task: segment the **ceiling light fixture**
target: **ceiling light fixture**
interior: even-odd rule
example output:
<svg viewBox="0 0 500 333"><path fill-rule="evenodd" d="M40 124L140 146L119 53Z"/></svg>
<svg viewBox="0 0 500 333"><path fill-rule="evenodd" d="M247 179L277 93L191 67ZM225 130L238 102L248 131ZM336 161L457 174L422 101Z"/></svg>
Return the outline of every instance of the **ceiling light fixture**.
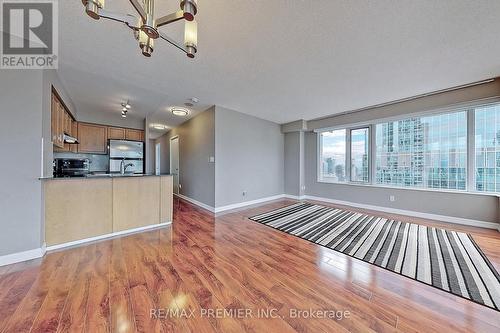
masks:
<svg viewBox="0 0 500 333"><path fill-rule="evenodd" d="M125 102L127 103L121 103L122 111L121 110L121 115L124 119L125 118L127 117L127 113L131 108L131 104L130 106L129 101Z"/></svg>
<svg viewBox="0 0 500 333"><path fill-rule="evenodd" d="M180 0L180 10L176 12L154 19L155 0L129 0L139 17L129 14L123 14L115 13L105 10L105 0L82 0L86 13L92 18L96 20L103 18L124 23L134 31L134 35L144 56L149 57L152 55L154 48L154 40L161 38L162 39L186 53L189 58L194 58L197 51L197 24L194 17L197 13L197 0ZM158 28L184 19L185 25L184 44L178 43L158 30Z"/></svg>
<svg viewBox="0 0 500 333"><path fill-rule="evenodd" d="M167 126L159 124L155 124L154 126L153 124L153 128L157 130L164 130L168 128Z"/></svg>
<svg viewBox="0 0 500 333"><path fill-rule="evenodd" d="M170 110L172 114L176 115L177 116L186 116L190 113L189 112L187 109L178 107L172 107Z"/></svg>

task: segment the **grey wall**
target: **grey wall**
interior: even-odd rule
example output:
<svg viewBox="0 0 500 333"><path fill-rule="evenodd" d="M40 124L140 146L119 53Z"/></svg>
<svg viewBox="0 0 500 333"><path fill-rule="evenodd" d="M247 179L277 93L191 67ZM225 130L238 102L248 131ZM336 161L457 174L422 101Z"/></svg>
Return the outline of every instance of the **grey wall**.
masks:
<svg viewBox="0 0 500 333"><path fill-rule="evenodd" d="M306 194L320 197L365 204L435 214L491 222L498 222L498 198L495 196L461 193L400 189L369 186L322 183L317 182L317 133L305 133L305 174ZM395 203L389 201L389 195L394 195L396 199Z"/></svg>
<svg viewBox="0 0 500 333"><path fill-rule="evenodd" d="M0 130L0 153L3 159L0 165L0 224L1 228L0 237L0 256L8 254L40 248L43 242L42 226L41 183L38 179L42 173L42 100L43 72L36 70L3 70L0 77L0 111L1 115Z"/></svg>
<svg viewBox="0 0 500 333"><path fill-rule="evenodd" d="M289 133L284 133L284 193L290 195L299 196L301 191L300 190L301 185L300 181L301 177L301 136L303 136L303 132L293 132Z"/></svg>
<svg viewBox="0 0 500 333"><path fill-rule="evenodd" d="M278 124L216 106L215 115L215 155L216 159L215 168L215 206L219 207L281 194L284 194L284 180L283 176L284 160L284 137ZM247 192L246 196L242 195L243 191Z"/></svg>
<svg viewBox="0 0 500 333"><path fill-rule="evenodd" d="M305 127L302 120L282 125L282 131L286 133L285 148L286 163L292 162L292 166L285 166L285 188L287 194L297 195L296 164L299 157L292 155L302 153L304 157L304 172L305 194L308 195L356 203L463 218L491 222L500 222L499 200L496 195L390 188L384 187L342 184L322 183L317 182L317 134L313 132L305 132L304 149L299 149L298 136L299 131L309 131L331 127L364 123L444 108L480 101L485 101L500 96L500 81L496 80L490 83L437 94L388 105L365 109L315 120L308 121ZM392 202L388 199L393 194L396 200Z"/></svg>
<svg viewBox="0 0 500 333"><path fill-rule="evenodd" d="M213 107L208 110L203 112L162 136L154 141L161 144L161 173L170 173L170 139L175 136L179 137L180 178L179 181L182 187L180 191L181 194L203 203L212 207L215 207L215 164L209 162L210 156L215 156L215 108Z"/></svg>

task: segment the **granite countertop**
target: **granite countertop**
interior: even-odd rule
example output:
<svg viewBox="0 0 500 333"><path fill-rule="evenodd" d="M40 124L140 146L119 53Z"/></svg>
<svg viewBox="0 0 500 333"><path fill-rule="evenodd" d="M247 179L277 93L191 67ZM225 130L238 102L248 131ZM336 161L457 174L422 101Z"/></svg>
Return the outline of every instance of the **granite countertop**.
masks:
<svg viewBox="0 0 500 333"><path fill-rule="evenodd" d="M154 174L125 174L123 175L118 173L116 174L91 174L84 177L55 177L51 176L45 177L40 177L39 180L73 180L92 179L113 178L134 177L147 177L168 176L173 176L170 174L162 174L158 175Z"/></svg>

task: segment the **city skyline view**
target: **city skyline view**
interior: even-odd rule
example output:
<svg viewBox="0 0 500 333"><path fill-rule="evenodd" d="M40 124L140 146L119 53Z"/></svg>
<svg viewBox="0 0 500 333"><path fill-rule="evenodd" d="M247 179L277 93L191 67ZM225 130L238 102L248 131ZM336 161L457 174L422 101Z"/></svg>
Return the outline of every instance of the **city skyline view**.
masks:
<svg viewBox="0 0 500 333"><path fill-rule="evenodd" d="M466 190L468 182L468 147L467 134L468 122L467 115L469 110L410 118L377 124L372 127L375 131L374 172L371 182L375 184L404 187L461 190ZM370 155L369 148L369 127L363 128L333 130L321 133L321 153L320 176L324 180L334 182L369 182L370 167L369 160ZM474 155L469 157L474 159L474 183L470 184L469 189L477 191L500 192L500 103L474 108ZM349 155L351 159L349 166L346 159Z"/></svg>

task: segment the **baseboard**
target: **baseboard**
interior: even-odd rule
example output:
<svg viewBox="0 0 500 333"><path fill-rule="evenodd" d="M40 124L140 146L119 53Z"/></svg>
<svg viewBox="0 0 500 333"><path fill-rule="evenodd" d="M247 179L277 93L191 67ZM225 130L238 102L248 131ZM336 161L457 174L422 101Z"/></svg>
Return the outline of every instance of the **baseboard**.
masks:
<svg viewBox="0 0 500 333"><path fill-rule="evenodd" d="M46 251L45 244L43 246L39 248L21 252L10 254L8 255L0 256L0 266L3 266L13 264L20 262L26 261L43 257L44 256Z"/></svg>
<svg viewBox="0 0 500 333"><path fill-rule="evenodd" d="M296 200L302 200L306 199L306 196L305 195L301 196L292 195L288 194L286 194L285 193L284 198Z"/></svg>
<svg viewBox="0 0 500 333"><path fill-rule="evenodd" d="M278 195L272 196L243 202L224 206L218 207L215 208L215 213L219 213L222 212L236 209L262 203L281 199L285 198L285 194L282 194Z"/></svg>
<svg viewBox="0 0 500 333"><path fill-rule="evenodd" d="M134 233L155 229L159 228L164 227L171 224L173 222L166 222L158 224L121 231L93 237L83 239L69 242L50 246L46 248L47 251L51 251L74 246L96 241Z"/></svg>
<svg viewBox="0 0 500 333"><path fill-rule="evenodd" d="M211 212L211 213L215 213L215 208L211 206L205 204L196 200L181 194L173 194L176 196L193 204Z"/></svg>
<svg viewBox="0 0 500 333"><path fill-rule="evenodd" d="M490 229L494 229L500 231L500 224L497 223L475 220L441 215L429 213L425 213L393 208L371 205L363 204L320 197L306 195L305 199L320 201L341 205L377 211L422 218L444 222L459 224Z"/></svg>

